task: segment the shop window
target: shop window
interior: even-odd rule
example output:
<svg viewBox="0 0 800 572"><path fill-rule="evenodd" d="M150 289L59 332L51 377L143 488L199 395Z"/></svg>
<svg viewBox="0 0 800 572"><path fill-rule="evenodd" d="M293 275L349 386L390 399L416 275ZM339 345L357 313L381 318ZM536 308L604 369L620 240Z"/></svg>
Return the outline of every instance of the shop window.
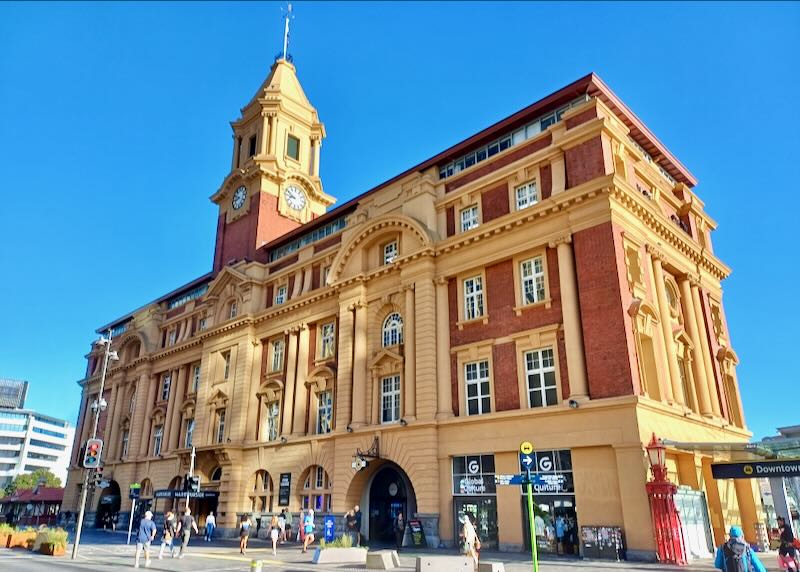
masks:
<svg viewBox="0 0 800 572"><path fill-rule="evenodd" d="M529 407L542 407L558 405L558 397L553 350L550 348L525 352L525 370L527 385Z"/></svg>
<svg viewBox="0 0 800 572"><path fill-rule="evenodd" d="M465 364L466 403L468 415L477 415L491 413L490 383L489 374L489 363L487 359L482 361L474 362Z"/></svg>
<svg viewBox="0 0 800 572"><path fill-rule="evenodd" d="M471 320L479 318L483 316L484 312L483 285L483 281L481 275L463 280L464 296L464 320Z"/></svg>
<svg viewBox="0 0 800 572"><path fill-rule="evenodd" d="M403 321L401 316L398 312L393 312L387 316L383 323L382 330L382 347L389 347L403 343Z"/></svg>
<svg viewBox="0 0 800 572"><path fill-rule="evenodd" d="M521 291L523 304L531 304L543 301L545 298L545 276L543 259L542 255L520 262Z"/></svg>
<svg viewBox="0 0 800 572"><path fill-rule="evenodd" d="M401 396L400 375L395 375L382 378L381 383L381 399L382 407L381 422L385 424L398 422L400 419L400 402Z"/></svg>

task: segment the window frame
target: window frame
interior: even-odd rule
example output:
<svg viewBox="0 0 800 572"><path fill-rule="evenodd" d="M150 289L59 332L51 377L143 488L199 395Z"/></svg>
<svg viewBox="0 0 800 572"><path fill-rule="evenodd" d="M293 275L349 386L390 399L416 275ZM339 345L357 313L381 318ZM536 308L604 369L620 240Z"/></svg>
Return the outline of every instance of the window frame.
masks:
<svg viewBox="0 0 800 572"><path fill-rule="evenodd" d="M194 393L196 394L199 388L200 383L201 379L201 364L194 364L192 367L192 378L191 389L190 393Z"/></svg>
<svg viewBox="0 0 800 572"><path fill-rule="evenodd" d="M492 365L490 359L484 358L465 362L463 366L464 394L465 416L472 416L487 415L494 412L492 396ZM469 380L469 372L470 366L476 366L475 370L478 375L474 380ZM471 384L477 386L477 391L476 396L469 396L469 389ZM470 402L476 401L478 407L476 413L470 413ZM486 377L480 376L481 372L481 367L484 363L486 367ZM483 394L483 386L485 383L488 388L488 394ZM488 403L488 411L484 411L485 403Z"/></svg>
<svg viewBox="0 0 800 572"><path fill-rule="evenodd" d="M486 314L485 278L484 274L480 273L460 280L461 286L462 301L461 305L463 322L468 322L482 319ZM473 291L468 293L467 288L468 283L473 283ZM470 307L474 305L474 308L470 312Z"/></svg>
<svg viewBox="0 0 800 572"><path fill-rule="evenodd" d="M235 319L238 315L238 304L236 300L232 300L234 301L231 301L228 307L228 319Z"/></svg>
<svg viewBox="0 0 800 572"><path fill-rule="evenodd" d="M270 341L270 366L269 373L277 373L282 372L284 367L286 343L281 336ZM276 357L280 358L278 363L276 363ZM278 347L280 347L280 351L276 351Z"/></svg>
<svg viewBox="0 0 800 572"><path fill-rule="evenodd" d="M264 420L265 424L265 441L270 442L277 441L280 436L280 417L281 415L280 400L275 400L266 403ZM272 415L273 409L276 413L276 415ZM273 419L274 421L274 433L272 423Z"/></svg>
<svg viewBox="0 0 800 572"><path fill-rule="evenodd" d="M380 423L383 425L399 423L402 416L402 396L403 390L401 378L399 374L394 374L381 377L379 381L380 385ZM390 402L390 409L391 413L390 418L386 418L387 408L386 406L387 396ZM387 381L391 384L387 392Z"/></svg>
<svg viewBox="0 0 800 572"><path fill-rule="evenodd" d="M404 344L404 321L401 313L396 311L392 311L383 320L381 328L381 347L386 348ZM395 317L398 318L389 324L390 320Z"/></svg>
<svg viewBox="0 0 800 572"><path fill-rule="evenodd" d="M481 216L479 204L477 202L473 204L459 209L459 226L460 232L464 233L479 227L481 224ZM471 221L469 228L465 228L465 224L464 214L469 211L474 211L474 223Z"/></svg>
<svg viewBox="0 0 800 572"><path fill-rule="evenodd" d="M526 371L526 353L533 350L552 349L556 384L557 398L556 406L563 406L565 397L562 391L562 384L560 367L561 363L558 335L560 324L552 324L510 335L515 344L515 354L520 407L530 411L550 410L555 406L539 407L528 407L528 381Z"/></svg>
<svg viewBox="0 0 800 572"><path fill-rule="evenodd" d="M315 434L320 435L331 434L333 427L333 402L334 404L333 392L330 388L316 393L316 411ZM326 410L328 414L328 431L323 431L322 419L323 419L322 415ZM329 399L324 404L321 396L326 395Z"/></svg>
<svg viewBox="0 0 800 572"><path fill-rule="evenodd" d="M184 437L184 448L191 448L193 443L193 434L195 427L195 418L193 417L187 419L185 424Z"/></svg>
<svg viewBox="0 0 800 572"><path fill-rule="evenodd" d="M129 449L130 433L130 429L123 429L121 440L121 444L120 451L121 451L120 458L123 459L127 458Z"/></svg>
<svg viewBox="0 0 800 572"><path fill-rule="evenodd" d="M231 362L231 350L226 350L220 353L223 361L223 371L222 380L228 380L230 376Z"/></svg>
<svg viewBox="0 0 800 572"><path fill-rule="evenodd" d="M215 444L223 443L225 439L226 413L226 407L222 407L215 410L214 441Z"/></svg>
<svg viewBox="0 0 800 572"><path fill-rule="evenodd" d="M153 429L153 447L152 451L154 457L161 455L163 448L164 424L155 425Z"/></svg>
<svg viewBox="0 0 800 572"><path fill-rule="evenodd" d="M336 355L336 321L332 320L319 324L318 355L318 360L325 360L334 358ZM330 352L326 354L326 345L325 343L326 339L325 330L330 326Z"/></svg>
<svg viewBox="0 0 800 572"><path fill-rule="evenodd" d="M391 241L384 244L381 249L382 253L382 265L388 265L392 264L399 258L399 243L397 239Z"/></svg>
<svg viewBox="0 0 800 572"><path fill-rule="evenodd" d="M526 310L543 306L548 309L552 306L552 301L550 287L550 278L548 260L548 249L545 245L519 254L512 259L513 267L515 301L514 312L518 316ZM542 299L532 302L527 302L523 295L524 287L522 265L529 261L535 260L537 258L541 258L542 266L544 293Z"/></svg>
<svg viewBox="0 0 800 572"><path fill-rule="evenodd" d="M541 202L541 194L537 180L535 178L523 183L515 186L513 192L513 202L516 211L524 210L533 206ZM522 190L526 191L525 204L521 204L520 197L520 191ZM529 192L533 188L533 193Z"/></svg>
<svg viewBox="0 0 800 572"><path fill-rule="evenodd" d="M160 394L160 401L168 401L171 393L171 373L162 375L162 382Z"/></svg>
<svg viewBox="0 0 800 572"><path fill-rule="evenodd" d="M285 156L291 160L299 162L301 154L301 142L299 137L290 133L287 133L286 145L285 152ZM296 141L296 156L293 156L290 152L290 141Z"/></svg>
<svg viewBox="0 0 800 572"><path fill-rule="evenodd" d="M273 301L273 305L280 305L284 304L287 300L288 296L288 285L284 284L276 286L275 295Z"/></svg>
<svg viewBox="0 0 800 572"><path fill-rule="evenodd" d="M540 348L523 350L522 356L524 361L523 366L525 373L525 390L527 397L527 407L530 409L549 408L560 404L558 381L556 374L557 367L556 360L556 353L553 347L542 347ZM537 353L540 365L538 369L530 369L528 365L528 355ZM542 405L533 405L531 393L538 392L542 400ZM533 377L538 374L542 382L540 388L533 388L531 384ZM545 385L545 374L553 372L553 386ZM547 394L548 390L555 390L555 400L552 404L547 402ZM544 352L549 352L552 363L548 368L543 365L545 356Z"/></svg>

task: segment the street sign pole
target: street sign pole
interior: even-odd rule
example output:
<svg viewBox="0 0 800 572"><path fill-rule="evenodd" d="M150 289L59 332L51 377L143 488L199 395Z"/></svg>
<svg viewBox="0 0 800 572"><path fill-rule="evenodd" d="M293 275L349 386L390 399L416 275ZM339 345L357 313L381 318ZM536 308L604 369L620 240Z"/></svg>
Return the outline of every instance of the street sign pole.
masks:
<svg viewBox="0 0 800 572"><path fill-rule="evenodd" d="M530 456L533 451L533 443L526 441L521 443L519 448L520 454L520 459L525 468L528 512L529 514L529 526L531 546L532 558L533 572L538 572L538 551L536 541L536 536L534 512L532 481L531 469L532 459Z"/></svg>
<svg viewBox="0 0 800 572"><path fill-rule="evenodd" d="M135 511L136 503L136 498L132 499L132 505L130 513L129 524L128 534L127 539L127 543L129 546L130 542L130 538L131 539L133 519Z"/></svg>
<svg viewBox="0 0 800 572"><path fill-rule="evenodd" d="M195 462L196 450L194 446L192 446L189 473L189 477L193 477L193 474ZM186 489L187 493L186 498L186 508L189 508L190 496L190 489L187 485Z"/></svg>

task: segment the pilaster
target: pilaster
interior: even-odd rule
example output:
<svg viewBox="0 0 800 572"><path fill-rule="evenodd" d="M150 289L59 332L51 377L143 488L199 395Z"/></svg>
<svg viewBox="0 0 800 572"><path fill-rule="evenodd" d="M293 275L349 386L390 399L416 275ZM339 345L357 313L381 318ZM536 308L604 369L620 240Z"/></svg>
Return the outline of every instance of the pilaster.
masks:
<svg viewBox="0 0 800 572"><path fill-rule="evenodd" d="M296 328L287 332L287 366L283 400L282 423L282 434L287 435L291 434L292 428L297 364L297 341L298 337Z"/></svg>
<svg viewBox="0 0 800 572"><path fill-rule="evenodd" d="M706 373L707 386L709 394L711 409L714 416L719 417L721 412L718 393L716 389L716 378L714 374L713 365L711 361L710 347L708 339L708 334L700 300L699 287L696 283L691 285L691 295L695 316L697 328L700 339L701 355L696 358L701 359Z"/></svg>
<svg viewBox="0 0 800 572"><path fill-rule="evenodd" d="M352 427L355 428L367 424L366 409L367 375L367 305L362 302L356 302L353 306L355 316L354 335L353 368L353 400Z"/></svg>
<svg viewBox="0 0 800 572"><path fill-rule="evenodd" d="M308 413L307 407L308 403L308 388L306 383L308 370L309 328L304 324L299 325L298 344L297 372L296 376L294 414L293 427L292 435L304 435Z"/></svg>
<svg viewBox="0 0 800 572"><path fill-rule="evenodd" d="M405 321L403 329L404 341L404 377L403 382L404 400L402 417L407 421L416 419L416 329L414 284L404 286L405 298Z"/></svg>
<svg viewBox="0 0 800 572"><path fill-rule="evenodd" d="M711 416L712 412L710 401L709 385L706 376L706 370L703 362L702 349L697 320L695 314L690 282L687 277L682 277L679 281L679 287L681 291L683 315L685 324L690 338L694 347L694 353L691 365L698 401L700 413L705 416Z"/></svg>
<svg viewBox="0 0 800 572"><path fill-rule="evenodd" d="M670 310L666 294L666 288L662 262L663 255L657 252L651 257L662 335L667 364L667 371L669 375L673 401L684 406L685 402L677 360L677 354L672 332Z"/></svg>
<svg viewBox="0 0 800 572"><path fill-rule="evenodd" d="M451 376L449 300L448 279L443 277L436 280L435 292L436 298L436 355L437 419L445 419L453 417Z"/></svg>

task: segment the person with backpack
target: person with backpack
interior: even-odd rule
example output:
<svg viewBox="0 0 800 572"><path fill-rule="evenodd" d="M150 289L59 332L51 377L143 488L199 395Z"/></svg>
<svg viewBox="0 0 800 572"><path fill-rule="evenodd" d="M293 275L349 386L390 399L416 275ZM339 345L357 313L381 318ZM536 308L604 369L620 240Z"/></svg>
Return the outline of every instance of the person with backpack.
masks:
<svg viewBox="0 0 800 572"><path fill-rule="evenodd" d="M717 550L714 567L724 572L767 572L764 566L744 539L741 527L737 526L731 526L729 533L730 537L728 541L721 545Z"/></svg>

